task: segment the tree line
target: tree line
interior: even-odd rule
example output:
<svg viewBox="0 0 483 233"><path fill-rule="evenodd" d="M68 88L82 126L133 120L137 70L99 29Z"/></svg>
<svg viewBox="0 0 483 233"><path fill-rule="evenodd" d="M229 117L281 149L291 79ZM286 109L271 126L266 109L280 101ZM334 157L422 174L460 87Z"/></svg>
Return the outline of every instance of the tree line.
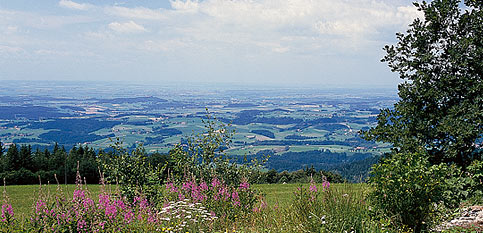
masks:
<svg viewBox="0 0 483 233"><path fill-rule="evenodd" d="M99 161L100 154L109 155L116 152L109 150L98 149L97 151L87 146L75 146L68 150L63 146L56 143L52 149L36 147L26 144L18 145L13 143L7 148L0 141L0 178L4 178L7 185L15 185L56 183L65 184L75 184L77 169L88 184L99 184L101 161ZM345 180L339 173L321 170L316 170L313 166L302 168L299 170L290 172L286 171L266 170L261 170L256 174L256 178L252 177L250 179L257 183L302 183L309 182L312 176L316 180L322 180L323 176L331 182L344 182ZM146 154L144 159L148 165L155 167L166 165L165 170L169 170L173 171L176 164L170 154L154 153Z"/></svg>

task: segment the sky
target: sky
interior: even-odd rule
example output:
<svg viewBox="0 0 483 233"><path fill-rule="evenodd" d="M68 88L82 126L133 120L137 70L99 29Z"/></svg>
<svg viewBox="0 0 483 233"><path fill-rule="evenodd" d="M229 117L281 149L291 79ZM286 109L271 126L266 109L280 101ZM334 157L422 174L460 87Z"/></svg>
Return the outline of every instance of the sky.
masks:
<svg viewBox="0 0 483 233"><path fill-rule="evenodd" d="M49 0L0 0L0 80L47 80L127 82L149 84L159 84L176 82L195 83L225 83L325 87L394 87L401 81L380 59L384 56L383 45L396 43L395 33L405 31L414 18L422 16L408 0L147 0L128 1L116 0L91 1Z"/></svg>

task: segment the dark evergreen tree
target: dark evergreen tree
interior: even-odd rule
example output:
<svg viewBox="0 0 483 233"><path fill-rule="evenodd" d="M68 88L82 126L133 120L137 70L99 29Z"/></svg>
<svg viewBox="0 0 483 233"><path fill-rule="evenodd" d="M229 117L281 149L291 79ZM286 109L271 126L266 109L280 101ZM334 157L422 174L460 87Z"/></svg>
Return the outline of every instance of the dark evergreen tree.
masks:
<svg viewBox="0 0 483 233"><path fill-rule="evenodd" d="M32 168L32 155L31 146L29 145L21 145L19 155L19 161L18 161L20 168L24 168L28 170L31 170Z"/></svg>
<svg viewBox="0 0 483 233"><path fill-rule="evenodd" d="M19 170L21 166L19 162L19 152L16 144L11 144L13 145L10 145L7 151L7 157L6 155L7 165L7 171L12 171Z"/></svg>

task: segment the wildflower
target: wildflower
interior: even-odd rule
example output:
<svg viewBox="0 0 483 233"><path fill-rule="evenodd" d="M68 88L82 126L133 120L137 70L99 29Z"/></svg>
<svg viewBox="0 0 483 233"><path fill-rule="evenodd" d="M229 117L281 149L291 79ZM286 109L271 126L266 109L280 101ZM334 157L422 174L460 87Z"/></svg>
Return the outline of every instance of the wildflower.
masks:
<svg viewBox="0 0 483 233"><path fill-rule="evenodd" d="M312 192L317 192L318 190L317 189L317 185L316 187L315 183L311 183L309 187L309 190Z"/></svg>
<svg viewBox="0 0 483 233"><path fill-rule="evenodd" d="M2 206L1 217L1 221L4 222L8 220L6 219L13 218L14 214L12 206L9 204L3 204Z"/></svg>
<svg viewBox="0 0 483 233"><path fill-rule="evenodd" d="M207 186L206 182L201 182L200 187L201 190L204 191L208 190L208 186Z"/></svg>
<svg viewBox="0 0 483 233"><path fill-rule="evenodd" d="M108 205L105 210L105 215L109 217L109 219L111 219L115 217L116 217L117 213L117 210L115 206L113 205Z"/></svg>
<svg viewBox="0 0 483 233"><path fill-rule="evenodd" d="M130 223L134 215L134 213L130 210L128 210L124 215L124 221L127 221L125 222Z"/></svg>
<svg viewBox="0 0 483 233"><path fill-rule="evenodd" d="M87 225L85 220L80 220L82 221L78 221L77 226L78 230L83 229Z"/></svg>
<svg viewBox="0 0 483 233"><path fill-rule="evenodd" d="M213 177L212 183L211 183L213 187L218 187L216 186L220 185L220 181L215 177L214 179Z"/></svg>
<svg viewBox="0 0 483 233"><path fill-rule="evenodd" d="M239 188L241 189L248 190L250 185L248 182L242 182L241 184L240 182Z"/></svg>

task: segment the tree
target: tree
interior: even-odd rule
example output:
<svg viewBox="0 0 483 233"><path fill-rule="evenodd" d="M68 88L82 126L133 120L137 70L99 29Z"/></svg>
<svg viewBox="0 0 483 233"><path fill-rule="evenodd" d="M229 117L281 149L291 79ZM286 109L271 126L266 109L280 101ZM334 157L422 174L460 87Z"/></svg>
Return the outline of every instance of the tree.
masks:
<svg viewBox="0 0 483 233"><path fill-rule="evenodd" d="M14 171L20 169L19 156L19 152L16 144L11 144L13 145L10 145L7 151L7 170L10 171Z"/></svg>
<svg viewBox="0 0 483 233"><path fill-rule="evenodd" d="M32 149L30 145L21 145L19 155L19 159L18 163L20 164L20 168L24 168L30 170L31 170L33 164L32 163Z"/></svg>
<svg viewBox="0 0 483 233"><path fill-rule="evenodd" d="M465 1L463 5L457 0L435 0L430 3L415 4L419 11L424 12L424 19L415 19L405 34L397 33L398 44L384 47L386 54L382 61L387 62L392 71L397 73L405 81L398 86L400 100L395 104L393 109L383 109L378 116L378 123L376 127L364 132L365 139L393 143L395 152L415 152L422 148L426 151L432 164L445 163L456 163L464 169L473 160L482 154L473 153L482 137L483 131L483 16L482 8L483 1Z"/></svg>

